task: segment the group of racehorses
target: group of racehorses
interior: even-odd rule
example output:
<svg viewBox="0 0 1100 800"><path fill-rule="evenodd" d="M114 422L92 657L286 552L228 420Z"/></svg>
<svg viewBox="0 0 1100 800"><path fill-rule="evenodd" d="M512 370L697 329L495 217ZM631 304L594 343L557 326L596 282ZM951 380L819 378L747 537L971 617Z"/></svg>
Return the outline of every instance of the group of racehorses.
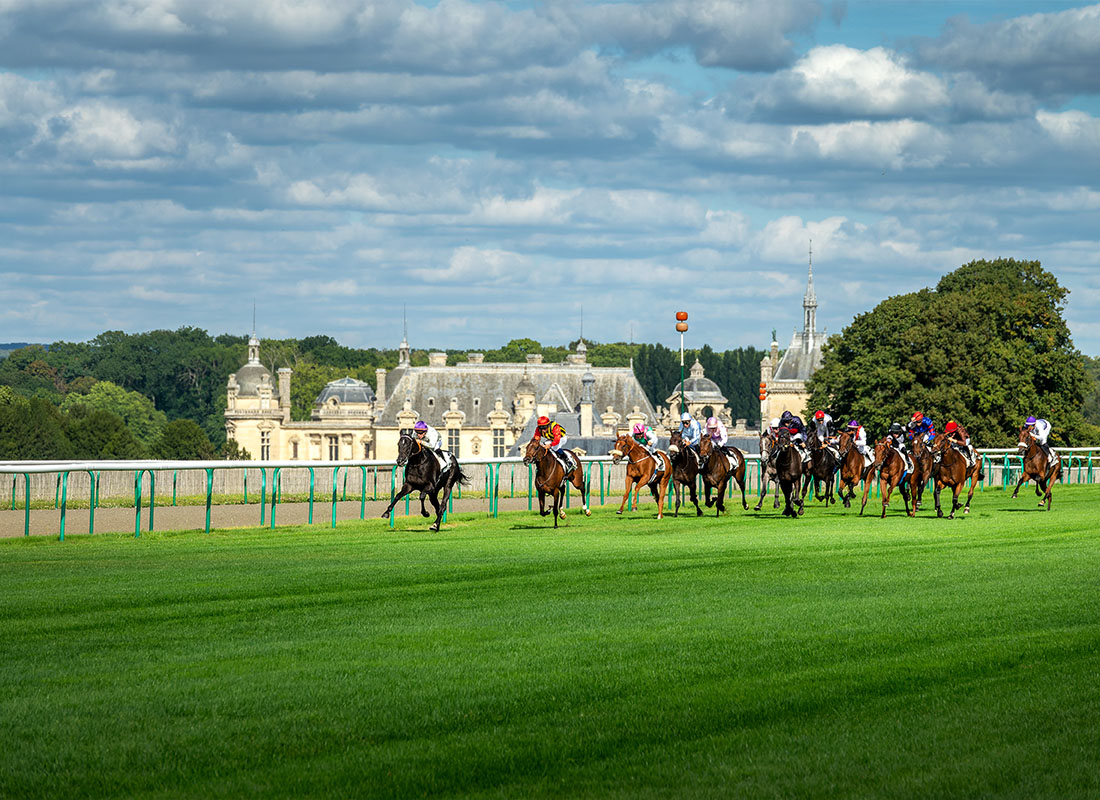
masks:
<svg viewBox="0 0 1100 800"><path fill-rule="evenodd" d="M783 516L796 517L804 513L805 496L814 482L816 499L835 503L834 489L847 509L856 495L856 487L863 482L861 516L876 476L879 483L883 518L895 489L902 495L907 515L914 516L920 507L925 486L931 479L937 516L944 516L939 497L944 487L952 491L951 519L960 507L968 514L975 484L983 478L981 459L970 460L943 435L927 441L919 435L912 440L909 464L887 436L875 442L870 461L857 450L853 433L847 429L826 443L810 434L807 461L787 428L761 434L761 492L755 510L760 510L771 485L775 485L774 507L778 509L780 489L784 497ZM611 453L614 463L626 462L626 484L618 515L624 513L628 500L644 486L652 490L661 520L670 483L675 497L674 515L679 513L685 491L699 516L703 515L696 488L701 481L706 508L714 507L716 516L725 511L723 498L731 479L740 487L743 509L749 508L745 497L747 464L744 454L734 446L717 447L707 436L696 446L689 445L678 430L672 432L668 451L650 450L625 433L617 438ZM468 482L456 458L442 465L433 451L411 435L401 435L398 445L397 465L406 467L404 483L381 516L389 516L399 499L413 491L420 491L421 515L429 518L424 499L430 499L436 513L431 530L437 531L454 486ZM588 487L580 458L575 455L566 463L535 438L525 448L523 462L535 467L534 482L541 516L553 515L555 529L565 516L564 499L569 483L579 491L585 516L592 514L586 502ZM1029 428L1021 427L1018 446L1022 456L1022 470L1013 498L1026 480L1034 480L1041 507L1051 508L1053 485L1061 474L1060 460L1049 458ZM968 480L970 485L964 506L958 499Z"/></svg>

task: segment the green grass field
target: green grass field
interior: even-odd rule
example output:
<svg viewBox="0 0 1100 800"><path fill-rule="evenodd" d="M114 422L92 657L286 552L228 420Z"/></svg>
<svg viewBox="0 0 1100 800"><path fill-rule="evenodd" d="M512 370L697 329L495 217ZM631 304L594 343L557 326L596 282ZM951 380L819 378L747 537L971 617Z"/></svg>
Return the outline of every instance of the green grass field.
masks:
<svg viewBox="0 0 1100 800"><path fill-rule="evenodd" d="M1038 511L1032 494L1012 502L1001 490L977 494L972 515L954 521L900 517L900 503L886 520L812 506L800 521L736 510L726 519L655 519L651 501L623 520L602 508L590 520L573 514L558 532L532 513L452 517L441 534L431 534L419 518L323 526L203 533L74 536L0 541L0 797L476 796L481 797L1099 797L1100 784L1100 487L1058 487L1053 513Z"/></svg>

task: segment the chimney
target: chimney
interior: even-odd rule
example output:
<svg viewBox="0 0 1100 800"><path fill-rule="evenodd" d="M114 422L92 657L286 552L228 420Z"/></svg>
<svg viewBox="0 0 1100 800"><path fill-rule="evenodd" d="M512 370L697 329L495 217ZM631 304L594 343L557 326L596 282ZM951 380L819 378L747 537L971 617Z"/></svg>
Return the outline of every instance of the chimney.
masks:
<svg viewBox="0 0 1100 800"><path fill-rule="evenodd" d="M484 354L476 352L469 352L468 355L468 363L475 364L480 364L484 362Z"/></svg>
<svg viewBox="0 0 1100 800"><path fill-rule="evenodd" d="M446 353L438 352L429 353L429 366L434 367L439 367L446 366L447 358Z"/></svg>
<svg viewBox="0 0 1100 800"><path fill-rule="evenodd" d="M526 362L529 364L543 364L543 354L539 353L532 353L526 355Z"/></svg>
<svg viewBox="0 0 1100 800"><path fill-rule="evenodd" d="M279 406L283 413L283 419L284 423L290 421L290 410L291 406L290 391L290 386L292 370L287 367L277 369L278 377Z"/></svg>
<svg viewBox="0 0 1100 800"><path fill-rule="evenodd" d="M386 399L386 381L387 371L382 368L376 368L376 396L378 400L384 402Z"/></svg>

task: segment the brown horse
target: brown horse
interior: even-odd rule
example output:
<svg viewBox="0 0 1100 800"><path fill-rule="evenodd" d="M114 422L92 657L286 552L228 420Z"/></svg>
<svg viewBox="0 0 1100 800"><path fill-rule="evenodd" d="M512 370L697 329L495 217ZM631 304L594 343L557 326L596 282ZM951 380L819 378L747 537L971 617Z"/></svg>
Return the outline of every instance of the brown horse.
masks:
<svg viewBox="0 0 1100 800"><path fill-rule="evenodd" d="M544 516L552 513L554 517L554 527L558 528L558 518L565 520L565 510L562 502L566 492L566 484L571 483L580 493L582 507L586 516L590 516L591 512L586 503L587 491L582 465L575 453L576 465L573 469L567 472L559 460L549 448L540 443L538 439L532 439L527 446L522 463L536 465L535 482L539 504L539 515ZM553 501L552 512L545 509L545 500L548 493Z"/></svg>
<svg viewBox="0 0 1100 800"><path fill-rule="evenodd" d="M657 519L663 519L664 499L672 473L671 461L664 452L658 451L652 455L628 434L619 435L611 452L613 463L617 464L625 458L628 463L624 494L620 508L616 513L621 516L632 491L636 492L642 486L648 486L654 494L658 509ZM661 471L657 470L658 458L663 467Z"/></svg>
<svg viewBox="0 0 1100 800"><path fill-rule="evenodd" d="M774 451L776 441L775 436L766 431L761 434L760 441L760 494L759 501L753 510L760 511L770 483L775 485L773 508L778 509L780 504L779 497L779 484L774 461L770 457Z"/></svg>
<svg viewBox="0 0 1100 800"><path fill-rule="evenodd" d="M839 483L837 491L846 508L850 508L852 499L856 497L856 487L861 481L865 480L873 465L866 464L863 456L855 446L855 436L849 431L843 431L839 436L838 445L841 455L841 461Z"/></svg>
<svg viewBox="0 0 1100 800"><path fill-rule="evenodd" d="M915 510L910 511L909 496L909 484L902 479L906 472L905 460L891 444L888 437L876 442L874 449L874 461L871 468L879 473L880 492L882 500L882 511L881 518L885 517L891 494L895 488L899 488L904 501L906 514L913 517ZM871 473L866 476L860 515L862 515L866 505L871 484Z"/></svg>
<svg viewBox="0 0 1100 800"><path fill-rule="evenodd" d="M923 492L928 481L932 477L933 467L933 448L937 440L933 438L932 444L927 444L923 435L918 434L914 437L910 446L914 467L910 482L910 487L914 510L919 510L922 505Z"/></svg>
<svg viewBox="0 0 1100 800"><path fill-rule="evenodd" d="M704 465L702 472L706 507L716 506L716 517L725 511L723 499L728 482L732 477L741 489L743 508L748 508L745 496L745 477L747 465L743 453L735 447L726 445L724 454L709 437L705 436L701 439L700 452ZM710 493L712 488L717 490L715 499L711 500Z"/></svg>
<svg viewBox="0 0 1100 800"><path fill-rule="evenodd" d="M1022 484L1029 479L1036 481L1035 494L1042 498L1038 505L1051 510L1053 486L1061 474L1061 459L1051 461L1043 451L1037 439L1027 426L1020 427L1018 447L1022 453L1022 465L1021 476L1011 498L1015 499Z"/></svg>
<svg viewBox="0 0 1100 800"><path fill-rule="evenodd" d="M816 481L815 488L815 500L822 500L821 491L824 487L824 499L827 507L831 502L835 502L833 491L836 474L840 461L836 453L820 440L816 433L811 433L808 445L811 456L806 472L800 498L804 502L808 490L812 482Z"/></svg>
<svg viewBox="0 0 1100 800"><path fill-rule="evenodd" d="M674 516L678 516L678 511L682 503L682 495L684 487L688 489L691 502L696 506L697 516L702 516L703 512L699 505L696 489L697 478L702 466L700 457L683 438L682 433L677 429L670 434L669 456L672 467L672 481L674 490L675 504Z"/></svg>
<svg viewBox="0 0 1100 800"><path fill-rule="evenodd" d="M934 481L933 488L936 512L938 517L943 517L939 494L944 486L952 489L952 507L948 518L953 520L955 511L962 507L958 498L968 478L971 480L963 514L968 514L976 484L982 479L981 462L977 458L973 466L969 464L965 456L955 448L945 436L939 436L932 445L933 463L931 474Z"/></svg>
<svg viewBox="0 0 1100 800"><path fill-rule="evenodd" d="M783 515L793 517L801 516L804 512L804 506L800 494L802 479L802 468L803 464L801 454L791 440L789 431L785 428L780 430L777 436L774 450L775 454L775 467L779 486L783 492L785 500ZM798 506L797 512L794 505Z"/></svg>

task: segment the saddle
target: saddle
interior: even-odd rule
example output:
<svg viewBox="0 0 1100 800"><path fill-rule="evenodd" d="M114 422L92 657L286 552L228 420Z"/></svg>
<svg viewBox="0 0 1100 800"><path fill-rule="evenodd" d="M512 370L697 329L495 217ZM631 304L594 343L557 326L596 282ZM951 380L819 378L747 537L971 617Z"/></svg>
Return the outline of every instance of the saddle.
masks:
<svg viewBox="0 0 1100 800"><path fill-rule="evenodd" d="M573 460L575 456L570 450L562 450L560 451L553 451L558 460L562 465L567 475L571 473L575 469L577 465Z"/></svg>
<svg viewBox="0 0 1100 800"><path fill-rule="evenodd" d="M824 448L833 455L835 461L839 463L842 461L840 453L838 449L835 445L831 444Z"/></svg>
<svg viewBox="0 0 1100 800"><path fill-rule="evenodd" d="M913 472L913 463L909 454L898 448L894 448L902 457L906 475Z"/></svg>
<svg viewBox="0 0 1100 800"><path fill-rule="evenodd" d="M448 450L434 450L433 452L440 467L441 474L447 472L454 465L454 457Z"/></svg>
<svg viewBox="0 0 1100 800"><path fill-rule="evenodd" d="M665 469L665 460L657 454L661 451L654 450L650 455L651 455L655 462L655 473L662 473Z"/></svg>

